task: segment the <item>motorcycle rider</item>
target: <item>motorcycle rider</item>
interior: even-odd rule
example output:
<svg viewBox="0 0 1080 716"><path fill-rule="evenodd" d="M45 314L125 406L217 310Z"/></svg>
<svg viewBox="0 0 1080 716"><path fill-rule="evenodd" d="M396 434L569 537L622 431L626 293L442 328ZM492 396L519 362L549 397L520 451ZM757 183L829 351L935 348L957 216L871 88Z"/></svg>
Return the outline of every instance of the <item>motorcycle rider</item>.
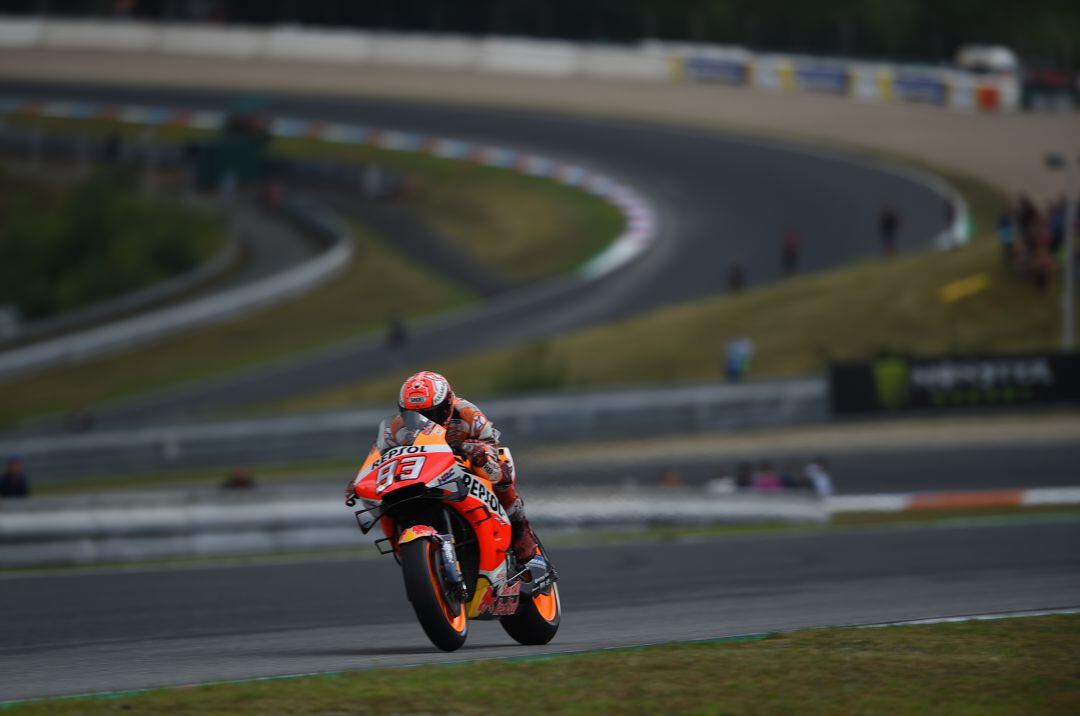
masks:
<svg viewBox="0 0 1080 716"><path fill-rule="evenodd" d="M537 540L526 516L522 499L517 494L515 484L515 470L511 461L499 459L500 433L476 405L455 395L446 378L432 371L421 371L407 378L400 389L398 404L400 412L415 411L446 429L446 439L454 453L469 461L473 469L492 482L495 493L510 519L512 534L511 548L520 565L527 566L534 572L547 569L547 562L538 552ZM384 424L374 446L380 453L403 443L399 433L406 427L402 418L399 414L392 421Z"/></svg>

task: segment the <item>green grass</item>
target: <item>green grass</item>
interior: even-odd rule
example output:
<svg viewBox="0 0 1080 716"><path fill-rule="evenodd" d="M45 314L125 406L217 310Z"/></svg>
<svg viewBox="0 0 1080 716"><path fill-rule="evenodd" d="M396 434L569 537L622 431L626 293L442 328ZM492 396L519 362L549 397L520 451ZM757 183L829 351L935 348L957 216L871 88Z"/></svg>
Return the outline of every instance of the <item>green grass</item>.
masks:
<svg viewBox="0 0 1080 716"><path fill-rule="evenodd" d="M44 318L132 292L175 275L193 270L217 253L225 245L225 226L220 217L143 195L136 186L135 177L124 172L96 172L74 183L59 183L0 171L0 304L15 304L26 319Z"/></svg>
<svg viewBox="0 0 1080 716"><path fill-rule="evenodd" d="M114 356L100 358L75 366L41 372L0 384L5 399L0 404L0 423L59 413L78 405L97 405L148 391L263 364L382 329L389 315L411 316L460 306L472 298L451 282L425 273L362 227L356 225L357 255L345 273L302 298L234 321L168 339ZM395 290L400 281L415 287L406 293Z"/></svg>
<svg viewBox="0 0 1080 716"><path fill-rule="evenodd" d="M437 666L346 672L332 675L159 690L106 698L44 701L15 707L14 713L39 714L153 713L158 714L412 714L487 714L511 697L523 713L566 714L931 714L1076 714L1080 707L1080 615L1063 615L951 624L901 626L869 629L825 629L697 643L621 649L568 655Z"/></svg>
<svg viewBox="0 0 1080 716"><path fill-rule="evenodd" d="M404 172L414 184L410 200L428 224L472 256L479 263L512 283L525 283L573 270L603 249L621 230L624 222L617 208L578 189L498 168L416 154L349 145L339 145L307 139L275 140L275 152L287 156L324 157L339 160L369 161Z"/></svg>
<svg viewBox="0 0 1080 716"><path fill-rule="evenodd" d="M666 308L616 323L574 332L539 344L473 355L427 367L445 373L462 394L489 395L507 391L506 387L575 389L722 379L725 346L732 338L749 335L757 346L749 377L781 377L821 373L832 360L864 359L888 351L918 355L1010 353L1056 349L1060 327L1060 287L1056 284L1041 292L1003 267L997 243L988 232L1006 201L992 189L968 177L943 173L966 197L981 234L966 247L948 252L926 251L890 259L876 259L747 291L737 296L720 296ZM275 406L282 409L318 409L385 400L397 390L396 378L385 377L295 399ZM938 291L947 284L982 272L991 278L988 290L950 304L941 303ZM514 376L536 375L548 376L548 381L513 380Z"/></svg>

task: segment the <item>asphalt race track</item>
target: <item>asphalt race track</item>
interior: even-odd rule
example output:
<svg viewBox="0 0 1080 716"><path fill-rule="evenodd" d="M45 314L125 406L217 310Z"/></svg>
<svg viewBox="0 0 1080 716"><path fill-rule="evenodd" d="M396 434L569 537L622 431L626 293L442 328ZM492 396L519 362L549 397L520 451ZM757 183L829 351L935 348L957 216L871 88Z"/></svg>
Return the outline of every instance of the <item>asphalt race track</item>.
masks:
<svg viewBox="0 0 1080 716"><path fill-rule="evenodd" d="M349 122L499 143L586 165L630 184L654 204L660 227L658 244L638 263L594 284L539 288L534 293L500 299L452 325L417 326L402 361L433 360L556 334L585 325L620 318L665 304L697 298L723 289L727 269L736 258L745 262L751 285L779 278L779 244L784 230L794 227L806 237L801 266L809 272L879 254L877 214L886 203L896 207L904 219L897 239L901 250L924 248L945 226L944 199L926 185L852 157L820 154L780 143L761 144L702 130L521 111L371 99L282 96L274 97L268 111L290 116ZM100 426L157 422L280 399L384 373L396 363L378 340L366 340L270 368L198 384L94 411ZM214 108L224 108L236 93L112 88L87 85L47 85L2 81L0 95Z"/></svg>
<svg viewBox="0 0 1080 716"><path fill-rule="evenodd" d="M984 522L961 527L900 527L790 534L764 533L692 541L551 549L560 571L564 618L557 640L543 648L516 646L495 623L475 623L465 648L451 655L436 652L426 641L405 599L398 568L389 557L234 566L0 576L0 700L291 674L570 651L823 626L1080 606L1080 521L1074 516L1050 516L1028 523Z"/></svg>

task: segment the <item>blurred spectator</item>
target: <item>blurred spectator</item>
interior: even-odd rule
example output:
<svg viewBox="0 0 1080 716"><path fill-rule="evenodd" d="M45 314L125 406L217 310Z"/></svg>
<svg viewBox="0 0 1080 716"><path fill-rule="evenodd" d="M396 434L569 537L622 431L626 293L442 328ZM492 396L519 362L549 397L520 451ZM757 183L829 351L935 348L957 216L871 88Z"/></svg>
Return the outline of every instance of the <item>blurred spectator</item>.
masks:
<svg viewBox="0 0 1080 716"><path fill-rule="evenodd" d="M742 260L736 260L731 263L726 278L727 289L729 293L738 293L745 287L746 281L746 270Z"/></svg>
<svg viewBox="0 0 1080 716"><path fill-rule="evenodd" d="M717 472L717 476L706 483L705 488L707 493L715 495L726 495L733 494L736 490L736 483L735 479L730 473L726 466L722 466Z"/></svg>
<svg viewBox="0 0 1080 716"><path fill-rule="evenodd" d="M753 477L752 484L753 489L762 492L777 492L783 489L783 484L779 476L773 469L771 463L767 462L761 462Z"/></svg>
<svg viewBox="0 0 1080 716"><path fill-rule="evenodd" d="M997 225L997 232L1002 251L1002 258L1005 265L1010 268L1014 267L1016 259L1015 252L1015 231L1014 222L1012 214L1008 212L1003 212L999 218Z"/></svg>
<svg viewBox="0 0 1080 716"><path fill-rule="evenodd" d="M666 468L662 474L660 481L661 487L669 489L681 488L684 485L680 472L674 468Z"/></svg>
<svg viewBox="0 0 1080 716"><path fill-rule="evenodd" d="M754 342L748 337L741 337L727 343L725 361L725 374L729 382L739 382L749 369L749 364L754 352Z"/></svg>
<svg viewBox="0 0 1080 716"><path fill-rule="evenodd" d="M1033 243L1033 237L1032 233L1035 225L1039 217L1039 213L1037 208L1027 195L1021 193L1018 197L1016 209L1016 219L1021 241L1026 245Z"/></svg>
<svg viewBox="0 0 1080 716"><path fill-rule="evenodd" d="M831 477L828 473L828 468L829 464L826 458L819 456L806 465L804 473L819 498L827 498L834 494L834 489Z"/></svg>
<svg viewBox="0 0 1080 716"><path fill-rule="evenodd" d="M800 472L798 461L790 460L784 463L780 469L779 476L781 486L786 489L800 488L804 488L809 486L808 482Z"/></svg>
<svg viewBox="0 0 1080 716"><path fill-rule="evenodd" d="M883 251L886 256L891 256L895 254L896 250L896 242L897 234L900 228L901 220L899 213L894 207L887 205L882 208L879 217L879 235L882 245Z"/></svg>
<svg viewBox="0 0 1080 716"><path fill-rule="evenodd" d="M1061 196L1057 201L1051 203L1047 208L1049 239L1049 251L1056 256L1064 243L1066 222L1066 204L1065 197Z"/></svg>
<svg viewBox="0 0 1080 716"><path fill-rule="evenodd" d="M25 473L23 459L19 456L11 456L6 459L4 471L0 476L0 497L27 497L29 493L29 486L28 479Z"/></svg>
<svg viewBox="0 0 1080 716"><path fill-rule="evenodd" d="M803 238L801 234L793 229L788 229L783 235L781 242L781 265L782 271L785 276L789 276L797 274Z"/></svg>
<svg viewBox="0 0 1080 716"><path fill-rule="evenodd" d="M92 413L84 406L78 406L65 415L63 421L63 427L66 432L76 434L88 432L93 429L95 423L95 419Z"/></svg>
<svg viewBox="0 0 1080 716"><path fill-rule="evenodd" d="M236 468L231 471L222 484L222 488L227 490L238 489L242 490L255 488L257 485L255 478L252 472L245 468Z"/></svg>
<svg viewBox="0 0 1080 716"><path fill-rule="evenodd" d="M735 485L737 489L748 489L752 487L753 483L753 467L751 463L747 462L742 462L737 465L735 475Z"/></svg>
<svg viewBox="0 0 1080 716"><path fill-rule="evenodd" d="M397 351L404 347L407 341L407 330L403 321L398 317L393 317L387 324L385 339L387 348L393 351Z"/></svg>
<svg viewBox="0 0 1080 716"><path fill-rule="evenodd" d="M102 154L104 162L110 167L114 167L119 164L123 151L123 135L117 130L112 130L106 136L103 145Z"/></svg>

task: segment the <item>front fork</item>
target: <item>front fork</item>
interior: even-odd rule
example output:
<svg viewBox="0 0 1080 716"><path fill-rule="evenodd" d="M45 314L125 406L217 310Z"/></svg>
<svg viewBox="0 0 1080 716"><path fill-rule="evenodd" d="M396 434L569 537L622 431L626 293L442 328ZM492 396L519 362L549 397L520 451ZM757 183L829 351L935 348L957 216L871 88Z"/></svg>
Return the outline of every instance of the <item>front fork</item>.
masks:
<svg viewBox="0 0 1080 716"><path fill-rule="evenodd" d="M440 543L445 578L463 602L468 600L468 590L464 582L460 564L454 546L453 529L449 513L450 512L443 510L445 534L440 536Z"/></svg>

